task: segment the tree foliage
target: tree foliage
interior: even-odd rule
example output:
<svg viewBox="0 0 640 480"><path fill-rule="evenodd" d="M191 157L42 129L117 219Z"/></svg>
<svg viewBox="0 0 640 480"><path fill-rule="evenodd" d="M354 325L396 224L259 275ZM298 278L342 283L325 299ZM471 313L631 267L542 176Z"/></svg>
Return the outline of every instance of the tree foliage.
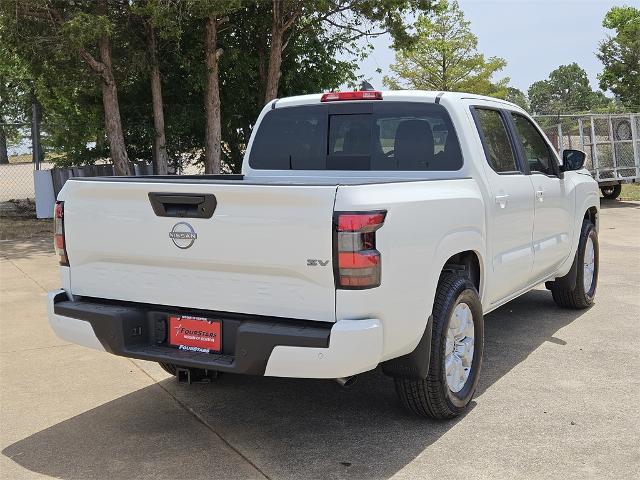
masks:
<svg viewBox="0 0 640 480"><path fill-rule="evenodd" d="M111 9L108 16L93 15L90 0L56 1L52 4L64 12L65 24L59 29L42 28L49 19L19 16L21 1L0 0L0 25L1 31L0 80L14 57L22 62L30 90L22 89L21 96L35 94L43 108L43 125L50 150L62 155L54 159L63 165L92 163L109 155L109 147L105 137L104 110L99 82L77 53L77 48L91 49L101 34L110 34L113 72L116 81L126 149L131 160L148 162L152 159L155 133L152 96L149 80L150 68L144 22L152 22L156 32L169 165L175 169L188 162L202 163L206 121L204 104L206 69L204 59L204 21L183 1L156 0L127 2L109 2ZM242 2L242 9L233 11L218 32L218 45L220 49L221 147L225 171L237 171L255 119L264 104L264 80L260 75L260 66L264 58L264 46L268 44L271 21L270 1ZM300 18L292 31L283 55L278 95L288 95L328 90L355 81L356 63L336 59L339 52L353 45L334 36L326 25ZM47 0L35 0L27 6L49 5ZM3 95L1 112L8 109Z"/></svg>
<svg viewBox="0 0 640 480"><path fill-rule="evenodd" d="M0 19L3 34L2 43L18 54L32 75L33 91L38 102L45 106L47 96L55 103L65 102L68 110L73 110L77 104L69 99L83 93L76 82L69 81L74 77L82 82L87 81L100 91L103 119L102 125L109 148L109 153L117 174L129 174L130 168L122 128L117 89L118 80L114 72L111 38L116 32L116 26L122 24L122 5L104 0L91 1L87 0L62 1L46 0L3 0L0 4ZM61 96L62 91L68 95Z"/></svg>
<svg viewBox="0 0 640 480"><path fill-rule="evenodd" d="M525 110L530 110L530 104L528 99L525 93L518 89L514 87L508 87L507 91L506 100L515 104L519 106Z"/></svg>
<svg viewBox="0 0 640 480"><path fill-rule="evenodd" d="M599 76L600 88L612 91L620 100L625 107L632 111L640 111L640 9L628 6L623 7L613 7L606 15L603 22L603 27L615 30L615 36L610 36L600 43L597 56L604 66L604 70Z"/></svg>
<svg viewBox="0 0 640 480"><path fill-rule="evenodd" d="M384 84L393 89L409 88L414 89L469 92L503 98L507 95L508 78L494 80L493 76L505 67L506 63L504 59L496 57L487 58L477 51L478 40L470 29L470 22L466 20L455 0L429 15L424 14L419 16L415 24L417 40L406 46L401 46L396 53L396 61L390 67L395 75L384 77Z"/></svg>
<svg viewBox="0 0 640 480"><path fill-rule="evenodd" d="M271 5L271 26L268 38L268 56L264 56L266 62L261 68L265 86L265 103L277 97L282 54L297 29L321 28L326 31L330 31L332 36L345 45L351 44L354 40L386 33L390 34L396 47L407 46L416 40L405 20L418 12L427 12L432 8L433 0L267 0Z"/></svg>
<svg viewBox="0 0 640 480"><path fill-rule="evenodd" d="M535 82L528 88L528 94L531 110L537 114L561 114L585 112L598 109L605 108L610 102L602 92L595 92L591 87L585 70L575 63L567 65L562 65L551 72L548 79Z"/></svg>
<svg viewBox="0 0 640 480"><path fill-rule="evenodd" d="M25 66L18 56L7 48L0 48L0 164L8 163L7 143L15 140L19 133L18 123L24 122L29 115L28 111L31 103L29 76Z"/></svg>

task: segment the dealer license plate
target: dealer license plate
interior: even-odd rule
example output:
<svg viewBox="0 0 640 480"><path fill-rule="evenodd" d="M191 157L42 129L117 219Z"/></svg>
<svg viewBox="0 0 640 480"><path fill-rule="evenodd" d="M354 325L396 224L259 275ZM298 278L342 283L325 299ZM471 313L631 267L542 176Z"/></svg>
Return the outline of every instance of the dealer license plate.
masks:
<svg viewBox="0 0 640 480"><path fill-rule="evenodd" d="M221 351L221 334L222 326L220 321L206 318L189 316L169 316L169 344L176 347L180 350L207 353L216 353Z"/></svg>

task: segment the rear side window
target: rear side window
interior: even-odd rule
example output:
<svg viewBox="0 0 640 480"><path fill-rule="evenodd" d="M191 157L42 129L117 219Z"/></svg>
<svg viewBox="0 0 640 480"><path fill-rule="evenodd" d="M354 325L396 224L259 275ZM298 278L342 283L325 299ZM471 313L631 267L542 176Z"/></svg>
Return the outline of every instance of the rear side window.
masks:
<svg viewBox="0 0 640 480"><path fill-rule="evenodd" d="M324 168L326 143L323 139L326 137L326 110L320 106L310 106L303 109L293 108L272 110L265 117L261 123L250 156L250 164L252 168L271 169L292 169L311 170Z"/></svg>
<svg viewBox="0 0 640 480"><path fill-rule="evenodd" d="M554 156L545 140L532 123L526 118L518 114L512 113L513 120L515 125L518 136L522 144L525 155L531 172L540 172L549 175L555 175L554 162Z"/></svg>
<svg viewBox="0 0 640 480"><path fill-rule="evenodd" d="M496 110L480 108L475 107L475 112L478 130L481 136L484 149L487 160L492 169L498 173L512 173L518 171L515 157L503 118L500 112Z"/></svg>
<svg viewBox="0 0 640 480"><path fill-rule="evenodd" d="M330 104L274 109L266 114L257 131L249 157L249 164L253 169L298 170L345 170L454 171L462 168L462 157L456 132L445 108L437 104L394 102L355 102L341 105Z"/></svg>

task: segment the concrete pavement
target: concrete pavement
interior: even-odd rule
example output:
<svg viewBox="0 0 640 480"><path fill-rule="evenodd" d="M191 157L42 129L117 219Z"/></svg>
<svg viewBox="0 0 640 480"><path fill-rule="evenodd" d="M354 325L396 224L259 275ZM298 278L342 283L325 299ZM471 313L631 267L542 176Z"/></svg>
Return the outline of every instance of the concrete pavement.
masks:
<svg viewBox="0 0 640 480"><path fill-rule="evenodd" d="M213 384L179 385L154 364L116 357L66 344L55 337L48 327L45 314L45 291L58 287L57 269L48 238L40 242L0 242L0 449L0 478L118 479L123 478L393 478L638 478L640 469L640 203L603 202L600 237L600 275L596 306L586 311L559 310L544 289L536 289L485 317L486 354L479 390L469 413L452 422L431 422L412 417L401 409L390 380L377 371L362 375L354 387L344 390L332 381L294 380L226 375Z"/></svg>

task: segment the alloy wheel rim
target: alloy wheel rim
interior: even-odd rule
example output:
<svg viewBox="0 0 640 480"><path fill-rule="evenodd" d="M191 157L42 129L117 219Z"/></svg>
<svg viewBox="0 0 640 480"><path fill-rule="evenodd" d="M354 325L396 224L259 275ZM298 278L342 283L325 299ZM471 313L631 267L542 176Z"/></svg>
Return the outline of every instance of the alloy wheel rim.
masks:
<svg viewBox="0 0 640 480"><path fill-rule="evenodd" d="M445 368L447 385L452 392L457 393L463 389L469 377L472 365L474 350L474 328L473 315L469 306L465 303L458 303L454 309L451 315L447 332L445 354Z"/></svg>
<svg viewBox="0 0 640 480"><path fill-rule="evenodd" d="M591 237L588 237L585 247L585 251L584 256L583 285L585 294L589 294L591 290L593 283L595 271L595 250L593 241Z"/></svg>

